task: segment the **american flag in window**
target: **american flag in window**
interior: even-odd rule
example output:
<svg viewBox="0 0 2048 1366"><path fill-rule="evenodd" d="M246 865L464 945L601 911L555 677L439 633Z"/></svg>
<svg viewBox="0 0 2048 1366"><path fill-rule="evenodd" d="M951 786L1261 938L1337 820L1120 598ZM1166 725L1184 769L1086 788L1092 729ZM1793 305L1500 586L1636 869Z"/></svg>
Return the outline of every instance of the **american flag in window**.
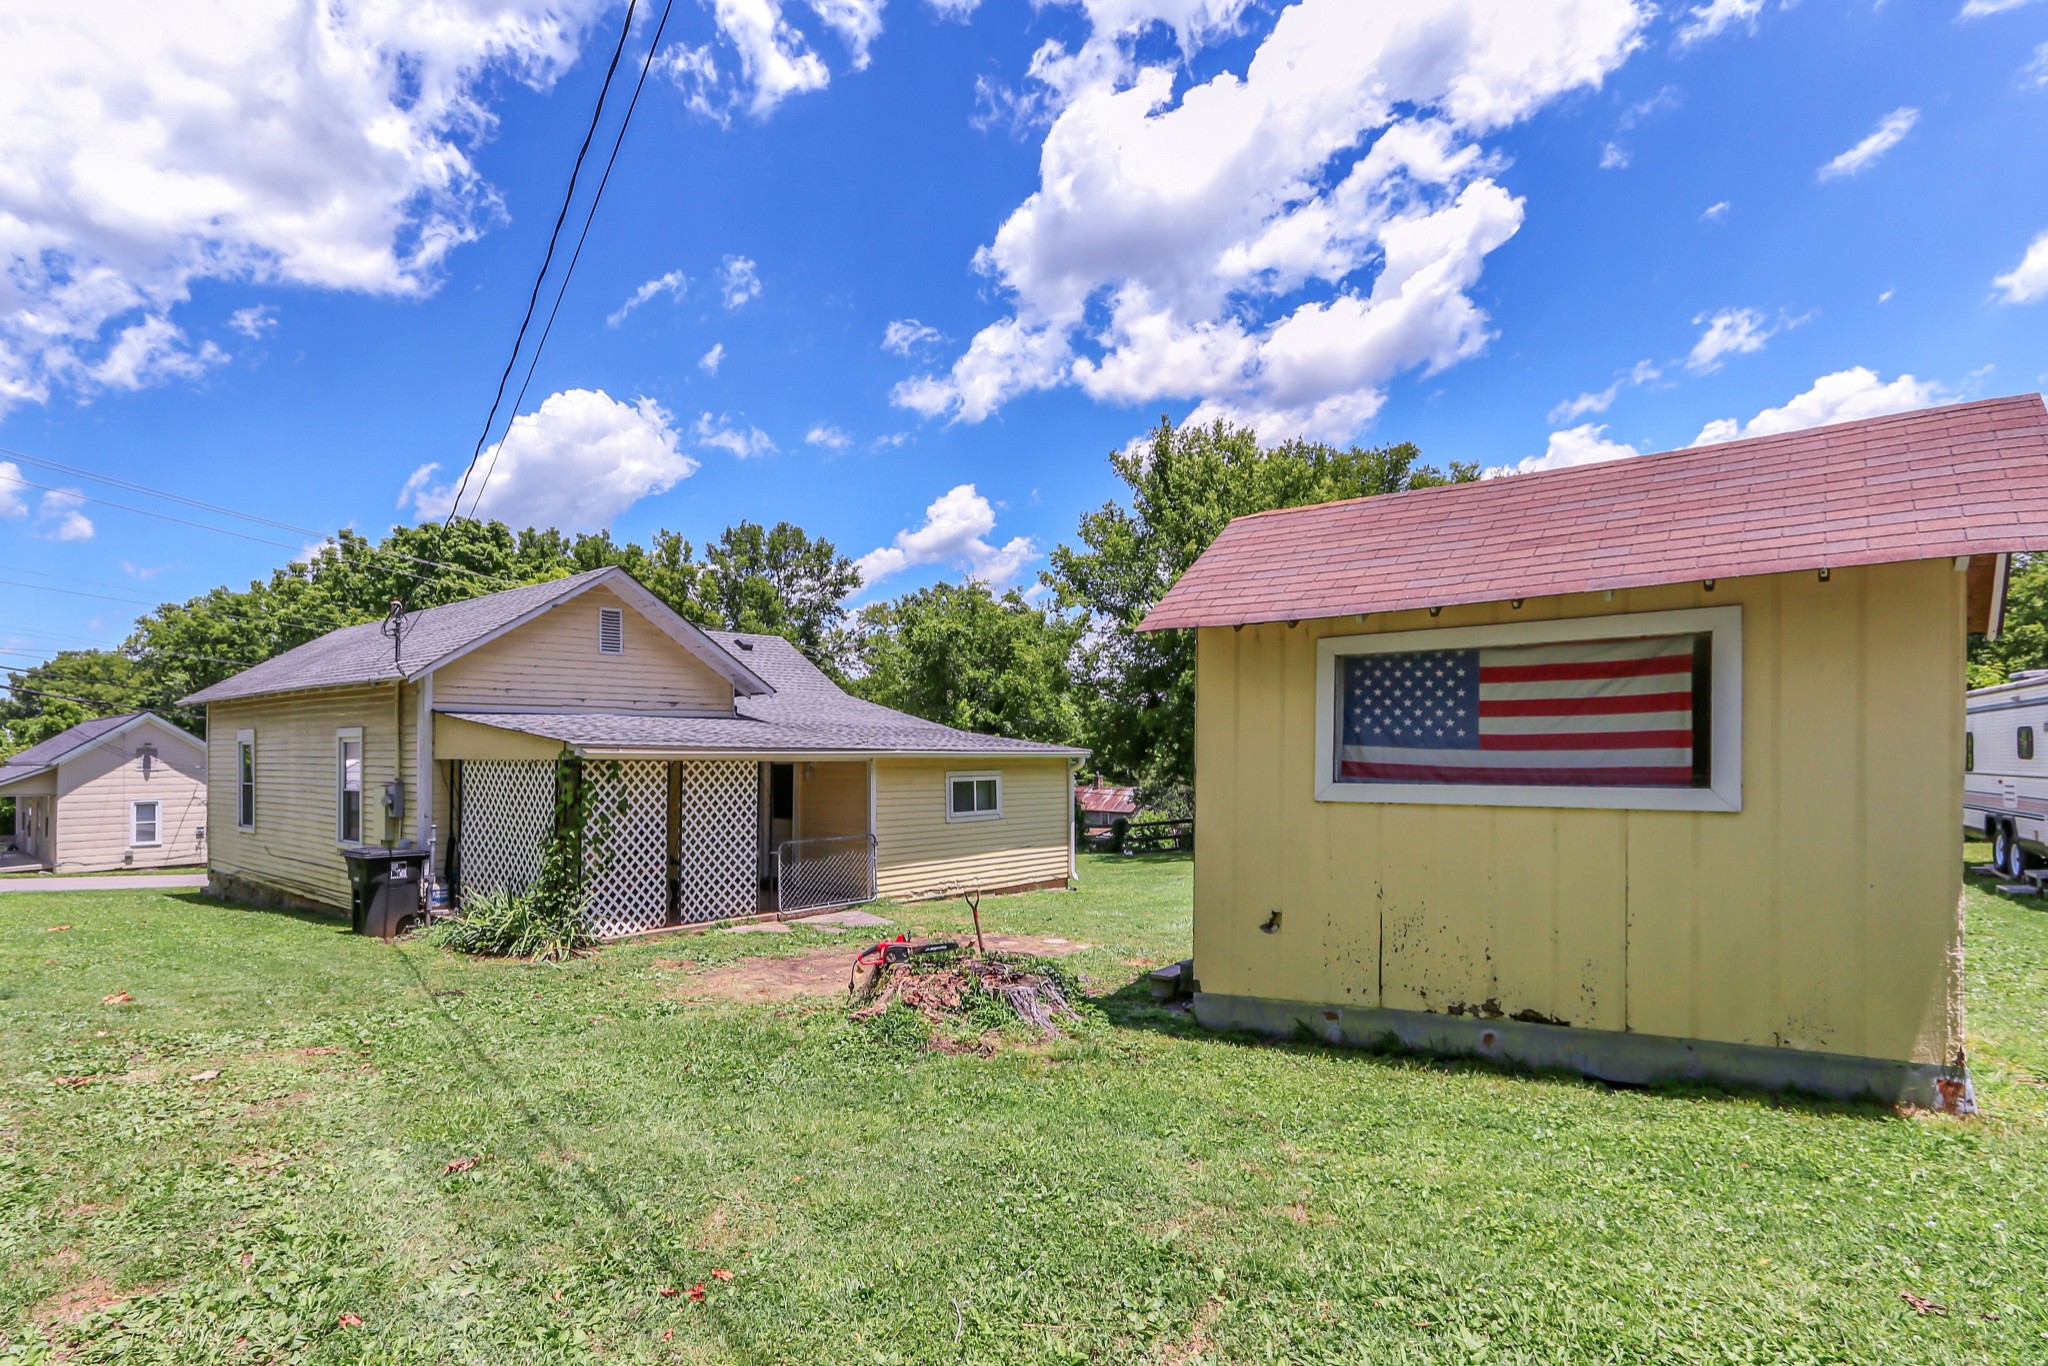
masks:
<svg viewBox="0 0 2048 1366"><path fill-rule="evenodd" d="M1710 635L1692 634L1463 649L1439 649L1340 656L1339 741L1335 776L1339 782L1647 788L1688 788L1709 786Z"/></svg>

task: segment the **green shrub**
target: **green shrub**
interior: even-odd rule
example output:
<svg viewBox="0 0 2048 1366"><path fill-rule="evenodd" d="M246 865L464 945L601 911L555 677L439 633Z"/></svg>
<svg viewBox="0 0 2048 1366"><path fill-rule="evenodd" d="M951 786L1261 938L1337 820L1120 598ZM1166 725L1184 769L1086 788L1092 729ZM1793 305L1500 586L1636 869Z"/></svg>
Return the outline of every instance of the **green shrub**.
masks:
<svg viewBox="0 0 2048 1366"><path fill-rule="evenodd" d="M583 917L589 900L582 889L573 841L557 835L544 846L540 874L531 888L465 895L459 916L437 924L429 933L429 943L478 956L510 956L561 962L594 942Z"/></svg>

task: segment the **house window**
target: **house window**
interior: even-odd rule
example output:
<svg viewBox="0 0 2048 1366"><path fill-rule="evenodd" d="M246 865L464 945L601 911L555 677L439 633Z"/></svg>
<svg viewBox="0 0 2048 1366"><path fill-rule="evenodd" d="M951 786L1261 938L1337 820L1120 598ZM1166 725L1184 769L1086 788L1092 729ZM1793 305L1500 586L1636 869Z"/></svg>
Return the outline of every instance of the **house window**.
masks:
<svg viewBox="0 0 2048 1366"><path fill-rule="evenodd" d="M1318 801L1733 811L1740 810L1740 607L1336 637L1318 642Z"/></svg>
<svg viewBox="0 0 2048 1366"><path fill-rule="evenodd" d="M1965 772L1974 771L1974 734L1966 731L1965 742Z"/></svg>
<svg viewBox="0 0 2048 1366"><path fill-rule="evenodd" d="M349 728L337 732L337 838L344 843L357 843L362 839L362 772L363 742L361 728Z"/></svg>
<svg viewBox="0 0 2048 1366"><path fill-rule="evenodd" d="M948 821L997 820L1002 815L1001 788L1001 775L994 773L948 773Z"/></svg>
<svg viewBox="0 0 2048 1366"><path fill-rule="evenodd" d="M255 739L253 730L242 730L237 733L236 748L236 820L238 828L249 831L255 827Z"/></svg>
<svg viewBox="0 0 2048 1366"><path fill-rule="evenodd" d="M152 847L160 844L159 802L154 800L137 800L131 802L131 828L129 844L134 847Z"/></svg>
<svg viewBox="0 0 2048 1366"><path fill-rule="evenodd" d="M618 655L623 653L623 609L612 607L600 607L599 612L599 649L601 654Z"/></svg>
<svg viewBox="0 0 2048 1366"><path fill-rule="evenodd" d="M2017 757L2022 760L2030 760L2034 758L2035 750L2035 742L2034 731L2031 726L2020 726L2017 732Z"/></svg>

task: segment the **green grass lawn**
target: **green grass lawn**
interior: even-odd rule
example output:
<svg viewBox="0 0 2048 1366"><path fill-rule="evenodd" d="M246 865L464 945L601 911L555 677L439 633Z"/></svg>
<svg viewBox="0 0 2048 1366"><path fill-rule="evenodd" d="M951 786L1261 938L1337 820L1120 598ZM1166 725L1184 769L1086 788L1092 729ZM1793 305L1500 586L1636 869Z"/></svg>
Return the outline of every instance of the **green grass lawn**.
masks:
<svg viewBox="0 0 2048 1366"><path fill-rule="evenodd" d="M23 894L0 899L0 1359L99 1361L735 1362L2041 1362L2048 1359L2048 910L1971 885L1969 963L1972 1053L1986 1114L1973 1122L1704 1090L1624 1091L1570 1079L1210 1036L1145 1001L1141 970L1186 953L1190 865L1180 857L1086 858L1083 892L989 900L989 926L1098 944L1073 960L1098 994L1102 1018L1073 1042L956 1056L889 1046L830 1001L770 1007L685 1003L680 966L836 944L821 933L686 936L609 949L563 968L465 960L413 943L377 945L318 918L223 908L182 892ZM952 933L966 922L952 906L901 911L907 923ZM1944 1305L1947 1316L1917 1314L1901 1291Z"/></svg>

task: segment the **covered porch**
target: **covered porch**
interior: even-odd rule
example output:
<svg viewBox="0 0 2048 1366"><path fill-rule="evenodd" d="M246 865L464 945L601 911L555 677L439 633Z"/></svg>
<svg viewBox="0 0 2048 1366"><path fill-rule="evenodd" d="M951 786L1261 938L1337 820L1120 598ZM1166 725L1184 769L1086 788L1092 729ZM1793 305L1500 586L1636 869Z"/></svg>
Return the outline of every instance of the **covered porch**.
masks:
<svg viewBox="0 0 2048 1366"><path fill-rule="evenodd" d="M558 831L578 843L592 931L606 939L757 915L795 915L859 904L877 895L872 759L769 754L673 757L603 751L437 716L435 762L444 805L442 871L456 905L466 895L530 885L539 875L542 848Z"/></svg>

